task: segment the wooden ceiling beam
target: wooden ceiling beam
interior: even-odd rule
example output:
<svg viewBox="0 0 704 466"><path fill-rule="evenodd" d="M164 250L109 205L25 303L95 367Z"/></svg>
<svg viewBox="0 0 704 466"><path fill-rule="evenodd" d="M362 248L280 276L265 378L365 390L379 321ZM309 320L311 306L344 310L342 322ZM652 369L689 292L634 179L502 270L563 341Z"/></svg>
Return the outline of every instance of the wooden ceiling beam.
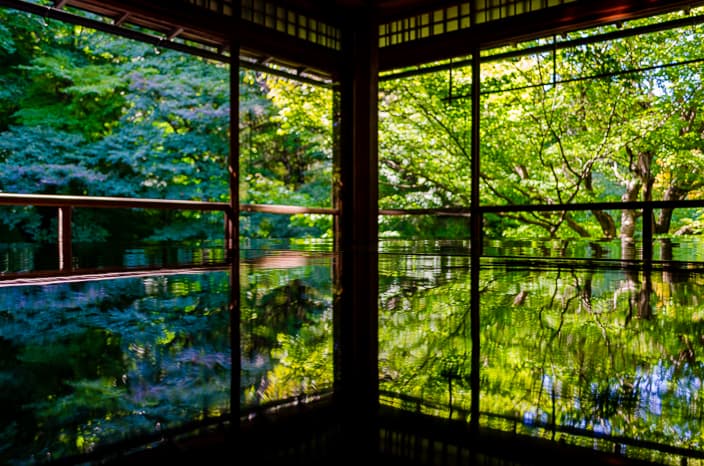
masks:
<svg viewBox="0 0 704 466"><path fill-rule="evenodd" d="M514 44L518 42L551 36L581 29L620 22L678 10L688 10L694 6L704 4L704 1L678 0L593 0L586 2L575 2L534 12L475 25L461 30L381 48L379 57L380 71L385 71L457 57L469 56L474 48L485 49Z"/></svg>
<svg viewBox="0 0 704 466"><path fill-rule="evenodd" d="M128 19L130 15L128 12L124 12L114 21L114 25L117 26L122 26L124 22Z"/></svg>
<svg viewBox="0 0 704 466"><path fill-rule="evenodd" d="M385 71L457 57L467 56L477 47L484 49L610 23L614 23L679 9L685 10L703 4L704 0L587 0L573 2L511 17L477 24L465 29L384 47L379 50L379 70ZM58 19L68 6L111 18L114 26L135 26L154 31L165 40L176 38L195 42L219 55L228 49L235 18L181 1L169 0L54 0L51 10ZM248 21L241 21L240 25L241 51L252 56L264 55L292 69L302 68L328 76L338 75L341 68L340 52ZM271 0L276 4L315 18L338 18L328 23L343 28L354 28L360 25L349 21L350 11L359 12L366 8L380 18L379 22L384 24L391 19L408 18L422 11L426 12L457 4L457 0ZM18 5L27 10L45 8L27 1L0 0L0 5Z"/></svg>
<svg viewBox="0 0 704 466"><path fill-rule="evenodd" d="M306 71L333 77L337 75L341 65L341 57L338 51L273 30L250 23L242 22L240 26L240 38L242 48L249 49L258 54L269 57L269 62L280 63L293 69L305 68Z"/></svg>

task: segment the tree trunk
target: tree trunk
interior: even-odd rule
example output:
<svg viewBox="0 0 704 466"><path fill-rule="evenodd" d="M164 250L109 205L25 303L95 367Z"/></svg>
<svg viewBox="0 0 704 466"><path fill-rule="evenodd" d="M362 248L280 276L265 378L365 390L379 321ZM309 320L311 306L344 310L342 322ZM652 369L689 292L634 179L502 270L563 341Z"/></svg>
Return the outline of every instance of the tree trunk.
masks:
<svg viewBox="0 0 704 466"><path fill-rule="evenodd" d="M636 220L640 214L635 209L623 209L621 216L621 229L620 236L623 238L629 238L632 240L635 234ZM625 202L631 202L636 201L641 187L640 180L634 179L627 183L626 191L621 198Z"/></svg>
<svg viewBox="0 0 704 466"><path fill-rule="evenodd" d="M652 293L652 288L651 275L647 272L644 276L644 281L638 291L634 296L634 300L637 307L639 318L648 320L652 318L653 314L650 298Z"/></svg>
<svg viewBox="0 0 704 466"><path fill-rule="evenodd" d="M651 171L651 166L653 155L651 151L640 151L636 156L630 147L626 146L626 150L631 160L629 169L633 177L626 182L626 190L622 196L622 200L626 202L632 202L638 200L638 196L641 189L643 189L643 198L646 202L652 200L652 188L654 181ZM641 214L634 210L623 210L622 215L621 234L622 242L627 241L632 242L635 236L636 220Z"/></svg>
<svg viewBox="0 0 704 466"><path fill-rule="evenodd" d="M621 215L621 229L620 234L622 247L621 250L621 258L625 260L631 260L635 259L635 254L634 239L637 219L640 213L633 209L623 209ZM641 183L639 179L631 179L626 186L626 190L621 199L626 202L631 202L636 200L641 187Z"/></svg>
<svg viewBox="0 0 704 466"><path fill-rule="evenodd" d="M655 218L654 225L654 234L665 234L669 233L674 208L664 208L660 210L659 215ZM666 200L681 200L685 198L688 192L676 186L669 186L665 191L663 199Z"/></svg>
<svg viewBox="0 0 704 466"><path fill-rule="evenodd" d="M652 201L652 187L654 183L654 177L652 176L651 167L653 156L653 152L648 151L638 153L637 172L642 184L643 190L643 201Z"/></svg>
<svg viewBox="0 0 704 466"><path fill-rule="evenodd" d="M594 215L598 222L601 228L603 235L604 239L612 239L616 237L616 228L615 223L611 215L601 210L592 210L592 214Z"/></svg>
<svg viewBox="0 0 704 466"><path fill-rule="evenodd" d="M566 222L569 227L583 238L587 238L590 236L588 230L581 225L574 219L568 214L564 217Z"/></svg>

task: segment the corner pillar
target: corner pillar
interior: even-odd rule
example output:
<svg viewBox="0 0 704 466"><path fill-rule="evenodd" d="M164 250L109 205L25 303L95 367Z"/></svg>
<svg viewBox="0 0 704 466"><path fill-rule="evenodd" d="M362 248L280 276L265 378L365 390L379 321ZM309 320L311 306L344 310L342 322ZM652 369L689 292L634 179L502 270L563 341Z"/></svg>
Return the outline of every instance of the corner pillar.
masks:
<svg viewBox="0 0 704 466"><path fill-rule="evenodd" d="M378 25L370 9L361 9L348 17L342 31L342 63L335 110L337 123L335 165L336 203L340 213L335 225L338 281L335 296L334 338L335 350L335 398L342 425L342 447L346 456L356 461L373 460L378 450L378 138Z"/></svg>

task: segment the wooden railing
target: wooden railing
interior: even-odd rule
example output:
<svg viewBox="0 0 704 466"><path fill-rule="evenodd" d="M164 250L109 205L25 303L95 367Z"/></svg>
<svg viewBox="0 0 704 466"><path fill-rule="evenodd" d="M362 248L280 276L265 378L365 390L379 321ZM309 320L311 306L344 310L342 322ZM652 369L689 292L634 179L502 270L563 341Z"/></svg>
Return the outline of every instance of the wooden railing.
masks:
<svg viewBox="0 0 704 466"><path fill-rule="evenodd" d="M263 204L241 204L239 207L241 212L251 212L275 214L289 215L304 214L316 214L339 215L339 209L314 207L308 207L285 205Z"/></svg>
<svg viewBox="0 0 704 466"><path fill-rule="evenodd" d="M234 213L229 203L198 201L84 196L0 193L0 206L19 206L56 207L58 211L58 227L57 238L59 254L59 271L70 271L73 266L72 237L72 216L74 208L130 208L176 210L218 211L223 213L225 224L225 244L232 246L231 229L227 227L234 218ZM653 221L653 213L654 209L673 208L704 208L704 200L659 201L609 202L564 204L532 205L480 206L477 213L481 216L488 213L527 212L550 212L608 210L642 210L642 258L645 263L652 261ZM329 208L265 204L240 204L239 212L262 213L287 215L308 214L339 215L339 209ZM448 208L404 209L379 209L379 215L430 215L470 217L473 209L465 207ZM482 236L482 231L469 233Z"/></svg>
<svg viewBox="0 0 704 466"><path fill-rule="evenodd" d="M640 210L642 215L641 229L642 243L642 261L647 267L653 260L653 210L660 209L704 208L704 199L692 200L666 201L665 200L643 201L602 202L592 203L554 204L528 205L507 205L479 206L477 214L481 216L490 213L499 214L513 212L553 212L586 211L627 210ZM468 207L450 207L448 208L401 209L379 209L379 215L425 215L471 217L472 209ZM471 231L470 235L483 235L482 231Z"/></svg>
<svg viewBox="0 0 704 466"><path fill-rule="evenodd" d="M48 195L14 194L0 193L0 205L16 206L56 207L58 211L58 230L57 237L59 257L59 271L71 271L73 267L72 232L72 215L75 208L131 208L177 210L220 211L225 215L225 245L230 243L228 223L232 217L231 206L226 203L155 199L144 199L109 197L97 197L58 195Z"/></svg>
<svg viewBox="0 0 704 466"><path fill-rule="evenodd" d="M57 238L59 257L59 270L63 272L73 270L72 227L72 217L74 208L128 208L173 210L218 211L223 213L225 225L225 244L232 246L231 228L227 227L235 216L229 203L219 202L155 199L140 199L134 198L31 194L18 194L0 193L0 206L17 206L56 207L58 211L58 227ZM302 214L325 214L334 215L338 214L338 209L259 204L243 204L239 206L240 212L252 212L289 215Z"/></svg>

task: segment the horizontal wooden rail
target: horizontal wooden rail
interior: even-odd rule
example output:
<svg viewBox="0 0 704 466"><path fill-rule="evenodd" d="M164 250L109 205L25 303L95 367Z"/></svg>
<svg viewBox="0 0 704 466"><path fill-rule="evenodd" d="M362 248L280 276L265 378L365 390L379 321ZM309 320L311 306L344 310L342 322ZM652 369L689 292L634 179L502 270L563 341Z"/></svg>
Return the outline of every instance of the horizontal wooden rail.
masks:
<svg viewBox="0 0 704 466"><path fill-rule="evenodd" d="M532 205L528 204L518 205L488 205L480 206L478 210L481 213L533 212L537 211L544 212L611 210L629 210L671 208L704 208L704 199L700 200L662 201L633 201L627 202L623 201L609 202L563 204L542 204ZM467 216L471 215L472 207L442 207L437 208L393 209L379 209L379 215L397 216L402 215L422 215Z"/></svg>
<svg viewBox="0 0 704 466"><path fill-rule="evenodd" d="M133 208L187 210L216 211L228 212L230 208L228 203L218 202L158 199L146 199L111 197L99 197L60 195L28 194L16 194L0 193L0 205L16 205L64 207L103 208ZM331 208L308 207L268 204L240 204L240 211L277 214L323 214L338 215L340 210Z"/></svg>
<svg viewBox="0 0 704 466"><path fill-rule="evenodd" d="M691 200L667 201L663 200L645 201L631 201L563 204L515 205L502 205L480 206L475 210L479 218L478 226L482 224L482 217L486 214L498 214L512 212L555 212L578 211L629 210L642 210L642 224L641 228L642 238L641 247L643 264L647 271L652 267L653 253L653 211L659 209L704 208L704 199ZM448 208L406 209L379 209L379 215L426 215L471 217L473 210L469 207L452 207ZM482 236L481 227L479 231L472 231L471 234ZM479 252L472 252L482 256L481 247ZM481 246L481 237L479 242Z"/></svg>
<svg viewBox="0 0 704 466"><path fill-rule="evenodd" d="M112 197L98 197L59 195L0 193L0 206L19 206L56 207L58 211L58 225L57 240L59 256L59 262L58 267L60 272L69 272L74 271L72 241L72 218L74 208L129 208L152 209L183 210L216 211L222 212L225 217L225 243L229 249L233 243L228 226L234 217L231 206L227 203L157 199L143 199Z"/></svg>
<svg viewBox="0 0 704 466"><path fill-rule="evenodd" d="M18 206L55 207L58 211L58 225L57 240L59 252L59 271L64 272L70 272L74 271L72 243L72 220L74 208L108 208L112 209L123 208L177 210L189 210L223 212L225 218L225 243L228 249L234 248L234 238L231 238L231 230L228 226L236 216L232 208L228 203L200 201L160 199L145 199L114 197L103 197L60 195L30 194L0 193L0 206ZM261 204L241 204L238 212L251 212L290 215L301 214L318 214L339 215L339 209Z"/></svg>
<svg viewBox="0 0 704 466"><path fill-rule="evenodd" d="M140 199L132 198L29 194L16 194L0 193L0 205L22 205L60 207L107 208L131 208L218 211L227 212L230 208L229 203L219 202L158 199ZM482 213L569 211L605 210L677 208L704 208L704 199L700 200L609 202L562 204L516 205L502 205L480 206L478 210ZM251 212L290 215L301 214L316 214L339 215L339 209L334 208L312 207L271 204L240 204L240 212ZM393 209L379 209L379 214L392 216L405 215L425 215L470 216L472 208L468 207L447 207L441 208Z"/></svg>
<svg viewBox="0 0 704 466"><path fill-rule="evenodd" d="M229 203L182 200L122 198L118 197L97 197L62 195L0 193L0 206L18 206L56 207L58 211L58 225L59 269L67 272L73 269L72 244L72 212L74 208L129 208L152 209L216 211L224 212L226 224L236 217ZM704 208L704 199L700 200L611 202L560 204L520 205L501 205L481 206L476 210L479 216L489 213L524 212L546 212L612 210L643 210L643 260L649 264L652 259L652 222L653 210L664 208ZM269 204L239 204L239 212L290 215L307 214L340 215L340 210L336 208L310 207ZM472 209L468 207L446 207L440 208L397 209L378 209L379 215L397 216L402 215L427 215L468 217L472 215ZM226 229L226 244L232 246L233 240Z"/></svg>
<svg viewBox="0 0 704 466"><path fill-rule="evenodd" d="M559 204L521 205L504 205L480 206L480 212L487 213L520 212L540 211L542 212L551 211L582 211L605 210L625 210L648 209L673 208L699 208L704 207L704 199L700 200L690 200L672 201L656 200L652 201L610 202Z"/></svg>
<svg viewBox="0 0 704 466"><path fill-rule="evenodd" d="M100 197L33 194L14 194L0 193L0 205L24 205L58 207L110 208L133 208L156 209L191 210L214 211L220 211L227 212L230 208L229 204L220 202L211 202L161 199L145 199L110 197Z"/></svg>
<svg viewBox="0 0 704 466"><path fill-rule="evenodd" d="M414 215L426 215L449 216L454 216L467 217L471 215L471 209L469 208L457 207L459 208L428 208L406 209L379 209L379 215L393 216Z"/></svg>
<svg viewBox="0 0 704 466"><path fill-rule="evenodd" d="M314 207L308 207L285 205L263 204L240 204L240 212L250 212L291 215L300 214L318 214L339 215L339 209Z"/></svg>
<svg viewBox="0 0 704 466"><path fill-rule="evenodd" d="M0 275L0 288L24 286L41 286L57 284L89 282L122 278L130 278L159 275L181 275L215 271L230 271L230 266L224 262L204 265L193 265L188 267L163 265L155 266L124 267L122 266L102 268L93 268L77 270L44 271L20 272Z"/></svg>

